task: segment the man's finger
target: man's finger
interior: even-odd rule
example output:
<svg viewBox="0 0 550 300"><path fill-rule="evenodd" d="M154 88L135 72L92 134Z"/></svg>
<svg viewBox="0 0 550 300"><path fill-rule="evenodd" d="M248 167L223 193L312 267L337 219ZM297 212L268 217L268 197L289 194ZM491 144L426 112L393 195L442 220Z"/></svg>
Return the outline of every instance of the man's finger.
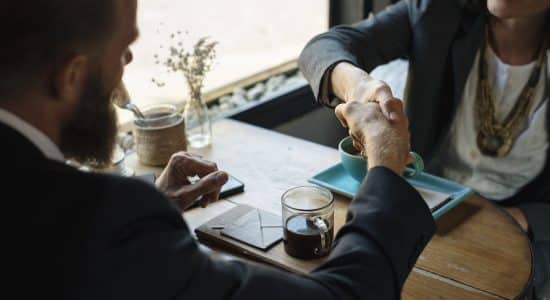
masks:
<svg viewBox="0 0 550 300"><path fill-rule="evenodd" d="M362 157L364 150L362 144L354 138L352 138L353 147L358 151L358 155L361 155Z"/></svg>
<svg viewBox="0 0 550 300"><path fill-rule="evenodd" d="M409 152L407 159L407 165L409 165L413 163L414 159L412 155L413 154Z"/></svg>
<svg viewBox="0 0 550 300"><path fill-rule="evenodd" d="M218 200L220 196L221 190L224 184L228 181L229 177L226 172L219 171L217 176L219 176L217 178L221 183L220 187L213 192L208 194L203 195L200 201L200 205L204 208L208 206L209 204Z"/></svg>
<svg viewBox="0 0 550 300"><path fill-rule="evenodd" d="M205 176L218 170L217 166L216 164L191 155L185 152L181 152L174 154L171 158L170 163L177 173L186 176L184 177L199 175L197 176L201 177Z"/></svg>
<svg viewBox="0 0 550 300"><path fill-rule="evenodd" d="M390 87L386 83L379 81L375 81L373 84L373 93L376 101L380 104L383 115L389 120L393 121L397 121L398 115L392 114L395 109L394 105L391 101L395 99L392 93Z"/></svg>
<svg viewBox="0 0 550 300"><path fill-rule="evenodd" d="M194 184L184 186L178 190L177 195L178 198L185 202L189 201L193 201L204 195L219 193L223 185L227 182L228 178L227 174L222 171L217 171L206 176L202 178Z"/></svg>
<svg viewBox="0 0 550 300"><path fill-rule="evenodd" d="M219 198L219 192L217 193L212 193L204 195L200 198L199 203L200 207L205 208L211 203L212 203L218 200Z"/></svg>
<svg viewBox="0 0 550 300"><path fill-rule="evenodd" d="M335 114L338 119L343 127L346 128L348 128L348 124L347 124L344 112L345 110L345 105L348 105L346 104L339 104L335 109Z"/></svg>
<svg viewBox="0 0 550 300"><path fill-rule="evenodd" d="M386 100L380 102L381 109L383 113L387 119L393 122L399 122L404 116L404 112L403 108L402 101L396 98Z"/></svg>

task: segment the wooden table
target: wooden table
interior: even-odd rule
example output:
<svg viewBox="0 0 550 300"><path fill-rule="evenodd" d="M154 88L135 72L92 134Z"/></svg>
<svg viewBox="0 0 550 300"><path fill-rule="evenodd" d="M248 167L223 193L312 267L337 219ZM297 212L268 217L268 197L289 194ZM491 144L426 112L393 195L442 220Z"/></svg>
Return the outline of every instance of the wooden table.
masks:
<svg viewBox="0 0 550 300"><path fill-rule="evenodd" d="M473 196L437 220L438 231L422 254L406 283L402 294L404 299L514 299L522 294L530 281L532 270L532 259L529 241L512 219L492 203L477 196ZM190 151L218 163L219 168L227 171L245 183L245 193L215 203L204 209L198 208L184 213L184 217L192 230L214 217L240 204L247 204L281 215L280 195L291 187L307 184L307 178L340 161L337 150L231 120L220 120L213 125L213 147ZM293 259L281 250L278 257L290 271L307 272L314 267L313 263ZM335 195L335 229L340 228L344 224L346 210L350 199ZM135 154L127 158L128 164L134 168L138 174L152 171L159 173L159 169L146 167L139 164Z"/></svg>

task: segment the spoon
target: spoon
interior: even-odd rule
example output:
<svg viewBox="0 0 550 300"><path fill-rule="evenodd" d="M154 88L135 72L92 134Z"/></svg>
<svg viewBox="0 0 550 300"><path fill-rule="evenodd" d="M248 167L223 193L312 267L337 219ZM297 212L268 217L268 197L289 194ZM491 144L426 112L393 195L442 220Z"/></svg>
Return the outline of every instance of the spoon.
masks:
<svg viewBox="0 0 550 300"><path fill-rule="evenodd" d="M134 115L137 119L145 119L145 116L143 114L135 104L131 103L129 94L128 93L123 82L121 82L113 92L111 98L112 103L113 103L120 108L132 111Z"/></svg>
<svg viewBox="0 0 550 300"><path fill-rule="evenodd" d="M133 112L136 118L140 119L144 119L146 118L136 105L132 103L128 100L122 108L121 106L121 108L129 110Z"/></svg>

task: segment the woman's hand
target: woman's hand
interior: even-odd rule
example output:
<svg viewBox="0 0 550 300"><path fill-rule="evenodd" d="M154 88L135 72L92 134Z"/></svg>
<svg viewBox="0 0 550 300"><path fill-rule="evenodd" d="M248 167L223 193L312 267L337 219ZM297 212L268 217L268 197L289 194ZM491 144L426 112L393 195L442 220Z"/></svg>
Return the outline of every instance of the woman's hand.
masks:
<svg viewBox="0 0 550 300"><path fill-rule="evenodd" d="M343 62L336 65L331 74L331 81L332 89L335 95L346 102L357 101L363 103L375 100L380 104L381 111L386 118L392 122L398 122L403 110L403 105L401 100L394 97L389 86L384 82L373 78L366 72L347 62Z"/></svg>

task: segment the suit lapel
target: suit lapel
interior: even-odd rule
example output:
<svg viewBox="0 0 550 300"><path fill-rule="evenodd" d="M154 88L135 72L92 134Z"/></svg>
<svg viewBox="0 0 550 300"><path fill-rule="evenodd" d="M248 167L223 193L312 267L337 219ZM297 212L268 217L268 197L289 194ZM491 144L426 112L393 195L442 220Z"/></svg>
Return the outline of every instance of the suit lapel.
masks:
<svg viewBox="0 0 550 300"><path fill-rule="evenodd" d="M26 138L14 129L0 122L0 136L2 137L3 145L0 149L0 159L4 160L7 163L15 163L22 165L40 160L46 159L42 152Z"/></svg>
<svg viewBox="0 0 550 300"><path fill-rule="evenodd" d="M545 90L545 96L544 96L547 101L549 101L547 104L547 120L546 118L547 124L547 139L550 144L550 78L548 76L548 65L544 71L545 71L547 76L546 75ZM550 161L550 149L548 150L547 165L547 167Z"/></svg>
<svg viewBox="0 0 550 300"><path fill-rule="evenodd" d="M454 88L453 95L453 111L455 110L462 97L466 81L472 68L476 54L480 46L482 40L487 18L485 14L483 14L474 19L470 16L465 15L462 24L460 36L456 39L452 45L452 65L454 82L453 83Z"/></svg>
<svg viewBox="0 0 550 300"><path fill-rule="evenodd" d="M463 8L452 1L432 1L422 14L418 21L413 26L413 38L411 42L410 70L408 80L407 103L406 107L408 116L412 121L410 125L412 136L411 144L414 149L429 160L432 155L441 130L442 113L446 113L445 107L451 106L452 99L451 50L452 45L460 29L463 12Z"/></svg>

